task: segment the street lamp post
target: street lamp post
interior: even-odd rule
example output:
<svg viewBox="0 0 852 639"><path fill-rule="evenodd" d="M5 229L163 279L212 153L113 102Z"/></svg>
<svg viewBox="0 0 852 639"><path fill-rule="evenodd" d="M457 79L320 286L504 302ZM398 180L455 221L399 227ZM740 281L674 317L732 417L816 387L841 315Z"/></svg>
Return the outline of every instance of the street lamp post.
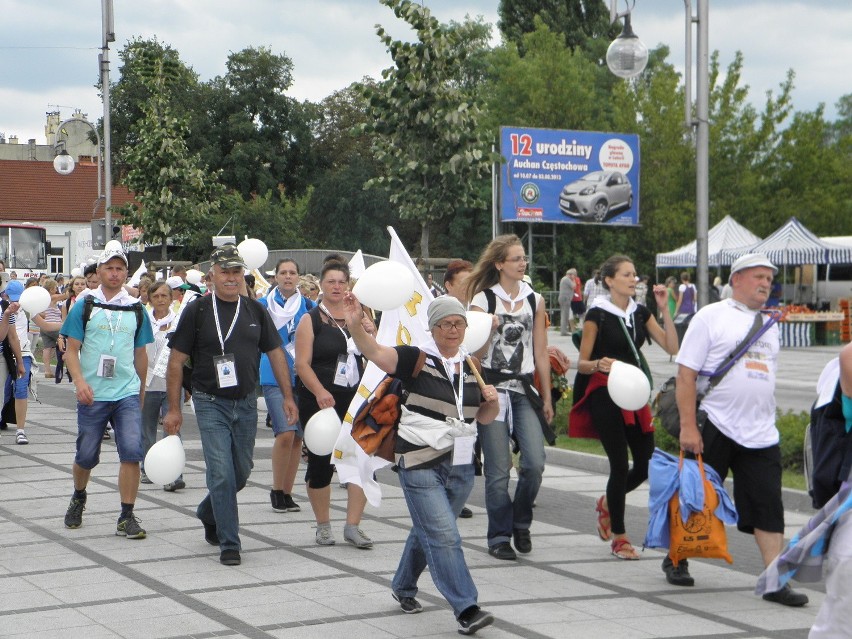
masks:
<svg viewBox="0 0 852 639"><path fill-rule="evenodd" d="M87 120L80 118L70 118L60 123L57 128L54 140L54 150L58 149L61 143L60 138L61 133L66 130L66 126L72 123L79 123L87 125L91 128L95 135L98 152L97 183L97 192L98 196L94 203L92 214L93 220L97 209L98 203L102 200L106 201L103 189L103 185L101 173L103 162L103 153L101 145L101 140L96 126ZM63 176L69 174L75 169L75 161L65 148L63 148L57 152L53 161L54 169Z"/></svg>
<svg viewBox="0 0 852 639"><path fill-rule="evenodd" d="M684 78L685 94L685 126L695 129L696 161L696 279L699 306L706 305L709 301L708 233L709 221L709 59L708 42L709 0L696 0L696 12L693 16L691 0L683 0L685 8L685 42L686 58ZM619 77L632 78L643 71L647 60L647 50L634 34L630 24L631 7L622 13L617 12L617 0L610 0L611 21L624 17L624 29L621 35L611 44L607 54L607 63L611 71ZM696 26L696 90L695 113L693 117L692 92L692 36L693 22ZM641 54L644 48L644 60Z"/></svg>
<svg viewBox="0 0 852 639"><path fill-rule="evenodd" d="M111 187L112 183L111 166L111 141L110 108L109 52L109 43L115 41L113 9L113 0L102 0L102 51L99 55L99 62L103 101L104 159L104 178L105 188L104 192L105 212L105 241L112 240L111 199Z"/></svg>

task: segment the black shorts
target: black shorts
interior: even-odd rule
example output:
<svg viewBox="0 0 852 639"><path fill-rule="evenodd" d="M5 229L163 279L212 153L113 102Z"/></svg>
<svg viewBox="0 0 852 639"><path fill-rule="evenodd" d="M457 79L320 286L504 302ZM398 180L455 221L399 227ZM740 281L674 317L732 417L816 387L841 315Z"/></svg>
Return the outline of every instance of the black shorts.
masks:
<svg viewBox="0 0 852 639"><path fill-rule="evenodd" d="M577 301L571 301L570 306L573 313L577 316L583 315L586 311L585 303L581 300Z"/></svg>
<svg viewBox="0 0 852 639"><path fill-rule="evenodd" d="M729 471L733 473L734 500L738 515L737 529L753 535L755 529L775 533L784 533L784 513L781 486L782 470L780 445L757 449L747 448L738 444L722 433L708 419L702 431L704 447L703 461L714 468L724 482Z"/></svg>

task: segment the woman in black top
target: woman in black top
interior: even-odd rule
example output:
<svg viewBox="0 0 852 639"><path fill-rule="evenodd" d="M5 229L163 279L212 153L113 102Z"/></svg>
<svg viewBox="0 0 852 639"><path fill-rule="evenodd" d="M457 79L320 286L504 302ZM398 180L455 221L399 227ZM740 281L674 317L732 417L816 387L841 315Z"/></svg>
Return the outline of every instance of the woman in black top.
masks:
<svg viewBox="0 0 852 639"><path fill-rule="evenodd" d="M666 302L667 290L663 285L655 285L653 290L658 308L662 311L665 330L661 327L646 306L637 305L634 299L636 272L630 257L616 255L608 259L601 267L601 280L610 297L597 297L585 317L574 391L575 404L571 412L569 434L573 437L596 437L600 439L609 460L610 474L605 495L598 499L596 509L598 513L597 530L602 540L611 541L612 554L621 559L639 559L638 554L627 537L624 524L626 494L639 486L647 478L649 461L654 448L653 429L649 405L638 411L621 410L612 400L606 386L613 362L621 361L648 370L638 352L649 336L672 355L677 354L678 344L676 331ZM628 447L633 457L633 467L629 468Z"/></svg>
<svg viewBox="0 0 852 639"><path fill-rule="evenodd" d="M310 418L321 409L333 407L342 420L357 389L362 369L360 354L355 348L346 326L343 309L343 298L349 287L349 269L345 263L331 261L324 265L321 275L322 302L302 317L296 330L295 357L300 421L307 431ZM319 456L309 451L306 478L308 496L317 522L316 543L320 545L335 545L330 525L330 485L333 473L330 455ZM366 503L366 498L360 485L349 483L348 488L347 516L343 539L359 548L372 548L372 541L358 528ZM369 332L376 330L369 319L362 318Z"/></svg>

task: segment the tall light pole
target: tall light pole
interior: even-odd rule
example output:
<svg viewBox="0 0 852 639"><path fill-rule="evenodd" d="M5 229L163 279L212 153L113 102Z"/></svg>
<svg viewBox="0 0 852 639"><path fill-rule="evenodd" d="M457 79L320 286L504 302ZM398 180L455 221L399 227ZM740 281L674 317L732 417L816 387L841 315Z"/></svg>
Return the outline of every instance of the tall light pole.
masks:
<svg viewBox="0 0 852 639"><path fill-rule="evenodd" d="M93 219L97 210L98 203L102 200L105 200L102 177L101 173L103 164L103 151L101 145L101 139L96 126L87 120L82 118L70 118L60 123L57 128L54 139L54 150L59 149L61 143L60 136L68 125L79 123L84 124L91 128L96 138L96 143L98 151L97 184L97 198L94 203L92 215ZM72 172L75 166L75 162L72 156L68 154L66 149L63 148L57 152L53 161L54 169L62 175L66 175Z"/></svg>
<svg viewBox="0 0 852 639"><path fill-rule="evenodd" d="M685 91L685 122L687 127L695 130L696 162L696 282L699 306L706 305L709 301L708 233L709 221L709 55L708 42L709 0L696 0L696 12L693 16L692 0L683 0L685 7L685 49L686 53L684 81ZM613 22L622 16L625 20L623 33L611 44L607 54L607 63L611 71L619 77L631 78L642 72L647 61L647 51L632 31L630 17L632 7L621 13L617 11L617 0L610 0L610 15ZM696 90L695 113L693 117L692 92L692 24L696 25Z"/></svg>
<svg viewBox="0 0 852 639"><path fill-rule="evenodd" d="M99 63L103 100L103 113L104 149L103 153L104 177L105 227L105 242L112 240L111 197L112 178L111 173L111 139L110 116L109 45L109 43L115 41L113 9L113 0L101 0L102 12L102 49L99 55Z"/></svg>

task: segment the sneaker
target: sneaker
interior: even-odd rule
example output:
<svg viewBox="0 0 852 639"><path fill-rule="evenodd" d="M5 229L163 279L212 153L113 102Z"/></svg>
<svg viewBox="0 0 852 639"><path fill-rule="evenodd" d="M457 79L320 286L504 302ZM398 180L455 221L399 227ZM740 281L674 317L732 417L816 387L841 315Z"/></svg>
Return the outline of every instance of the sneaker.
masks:
<svg viewBox="0 0 852 639"><path fill-rule="evenodd" d="M287 511L287 507L285 498L285 494L280 490L270 490L270 496L271 504L273 511L281 513Z"/></svg>
<svg viewBox="0 0 852 639"><path fill-rule="evenodd" d="M459 517L460 518L467 519L473 517L473 513L471 509L466 506L465 507L464 506L460 512Z"/></svg>
<svg viewBox="0 0 852 639"><path fill-rule="evenodd" d="M679 561L678 565L674 566L673 562L669 556L665 556L662 565L662 569L666 575L667 582L672 585L689 587L694 586L694 578L689 574L688 563L686 559Z"/></svg>
<svg viewBox="0 0 852 639"><path fill-rule="evenodd" d="M102 440L111 440L112 438L112 429L108 427L104 432Z"/></svg>
<svg viewBox="0 0 852 639"><path fill-rule="evenodd" d="M140 483L143 484L153 484L152 480L149 479L144 471L142 471L140 477Z"/></svg>
<svg viewBox="0 0 852 639"><path fill-rule="evenodd" d="M477 606L471 606L458 617L458 634L471 635L475 633L479 630L493 623L494 619L492 615Z"/></svg>
<svg viewBox="0 0 852 639"><path fill-rule="evenodd" d="M80 527L82 523L82 514L85 508L86 500L72 497L64 519L64 523L67 528L75 529Z"/></svg>
<svg viewBox="0 0 852 639"><path fill-rule="evenodd" d="M395 593L392 593L393 599L399 603L402 611L407 614L415 614L421 612L423 609L421 604L413 597L400 596Z"/></svg>
<svg viewBox="0 0 852 639"><path fill-rule="evenodd" d="M488 552L491 556L501 560L517 560L517 555L508 542L501 542L489 547Z"/></svg>
<svg viewBox="0 0 852 639"><path fill-rule="evenodd" d="M291 495L284 493L284 501L285 507L287 512L300 512L301 508L293 499Z"/></svg>
<svg viewBox="0 0 852 639"><path fill-rule="evenodd" d="M318 526L316 533L316 545L329 546L335 545L336 541L333 536L330 526Z"/></svg>
<svg viewBox="0 0 852 639"><path fill-rule="evenodd" d="M530 533L529 529L515 529L513 532L513 537L515 548L518 552L525 554L531 552L532 548Z"/></svg>
<svg viewBox="0 0 852 639"><path fill-rule="evenodd" d="M186 487L186 482L180 477L172 482L163 486L163 490L167 492L174 492L178 490L182 489Z"/></svg>
<svg viewBox="0 0 852 639"><path fill-rule="evenodd" d="M373 547L373 543L371 539L363 533L363 531L357 526L346 525L344 529L344 540L349 543L360 549L368 549Z"/></svg>
<svg viewBox="0 0 852 639"><path fill-rule="evenodd" d="M127 518L118 520L116 532L116 536L124 536L128 539L144 539L146 536L146 531L139 525L139 521L131 511Z"/></svg>
<svg viewBox="0 0 852 639"><path fill-rule="evenodd" d="M27 445L29 442L24 430L18 429L16 433L16 444L21 445Z"/></svg>
<svg viewBox="0 0 852 639"><path fill-rule="evenodd" d="M215 546L219 546L220 541L219 540L217 532L217 526L214 524L209 524L202 521L204 527L205 535L205 541L209 544Z"/></svg>
<svg viewBox="0 0 852 639"><path fill-rule="evenodd" d="M241 564L241 559L239 551L234 549L227 549L220 552L220 563L227 566L236 566Z"/></svg>
<svg viewBox="0 0 852 639"><path fill-rule="evenodd" d="M773 602L792 607L800 607L806 605L809 601L808 597L803 594L795 592L787 583L779 591L764 594L762 598L767 601Z"/></svg>

